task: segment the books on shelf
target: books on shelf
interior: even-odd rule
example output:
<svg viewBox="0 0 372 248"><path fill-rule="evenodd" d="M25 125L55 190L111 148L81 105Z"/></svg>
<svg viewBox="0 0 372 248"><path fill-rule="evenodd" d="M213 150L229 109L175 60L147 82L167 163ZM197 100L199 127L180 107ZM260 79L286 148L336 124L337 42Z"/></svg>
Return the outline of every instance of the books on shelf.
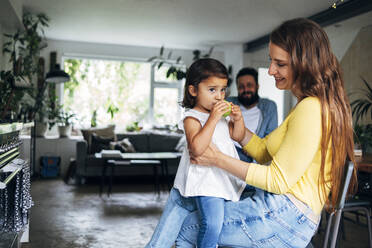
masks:
<svg viewBox="0 0 372 248"><path fill-rule="evenodd" d="M116 157L120 158L121 156L121 152L118 150L102 150L101 153L102 157Z"/></svg>

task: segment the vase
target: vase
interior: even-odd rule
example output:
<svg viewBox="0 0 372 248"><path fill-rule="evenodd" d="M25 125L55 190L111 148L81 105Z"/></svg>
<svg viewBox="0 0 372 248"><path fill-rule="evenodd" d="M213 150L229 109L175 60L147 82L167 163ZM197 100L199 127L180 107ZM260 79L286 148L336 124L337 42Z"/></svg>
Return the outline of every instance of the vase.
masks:
<svg viewBox="0 0 372 248"><path fill-rule="evenodd" d="M61 137L69 137L71 133L71 125L68 125L64 126L58 126L58 130L60 138Z"/></svg>
<svg viewBox="0 0 372 248"><path fill-rule="evenodd" d="M35 135L38 137L44 137L46 132L48 128L48 123L40 122L36 122L35 125Z"/></svg>

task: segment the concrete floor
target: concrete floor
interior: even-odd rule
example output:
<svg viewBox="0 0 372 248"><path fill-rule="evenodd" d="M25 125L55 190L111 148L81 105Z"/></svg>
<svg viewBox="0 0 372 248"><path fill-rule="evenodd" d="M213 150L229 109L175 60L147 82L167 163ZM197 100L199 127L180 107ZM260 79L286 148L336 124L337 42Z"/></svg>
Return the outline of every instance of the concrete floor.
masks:
<svg viewBox="0 0 372 248"><path fill-rule="evenodd" d="M109 198L105 195L98 197L98 183L89 183L83 186L67 185L60 179L52 180L33 180L32 185L32 194L35 204L31 210L30 223L30 243L22 245L22 248L111 248L115 247L136 248L143 247L150 238L159 218L168 195L166 191L162 192L160 198L154 193L152 184L137 183L121 184L117 181L114 187L112 196ZM367 227L347 221L345 222L346 240L341 240L340 247L351 248L357 247L361 248L368 247ZM314 247L321 247L322 235L316 235L313 240Z"/></svg>
<svg viewBox="0 0 372 248"><path fill-rule="evenodd" d="M42 248L64 248L68 247L79 248L116 248L120 247L133 248L143 247L150 238L159 218L168 195L164 191L159 198L154 192L152 184L142 185L135 184L127 185L114 185L113 194L109 199L106 195L99 197L98 192L98 184L88 184L81 186L66 185L60 178L59 180L38 180L32 182L32 196L35 204L31 210L30 223L30 243L21 247Z"/></svg>

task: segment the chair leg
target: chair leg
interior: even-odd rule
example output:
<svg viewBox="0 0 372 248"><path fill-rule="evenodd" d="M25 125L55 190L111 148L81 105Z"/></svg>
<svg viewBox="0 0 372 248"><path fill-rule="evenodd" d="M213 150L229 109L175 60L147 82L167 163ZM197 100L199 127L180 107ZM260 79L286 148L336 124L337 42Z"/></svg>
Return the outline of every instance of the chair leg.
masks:
<svg viewBox="0 0 372 248"><path fill-rule="evenodd" d="M342 210L337 210L336 213L335 217L335 221L332 233L331 243L330 248L335 248L336 246L336 245L338 234L340 223L341 216L342 212Z"/></svg>
<svg viewBox="0 0 372 248"><path fill-rule="evenodd" d="M329 216L327 220L327 225L324 239L323 244L323 248L327 248L328 244L329 236L332 223L334 214L334 212L332 212Z"/></svg>

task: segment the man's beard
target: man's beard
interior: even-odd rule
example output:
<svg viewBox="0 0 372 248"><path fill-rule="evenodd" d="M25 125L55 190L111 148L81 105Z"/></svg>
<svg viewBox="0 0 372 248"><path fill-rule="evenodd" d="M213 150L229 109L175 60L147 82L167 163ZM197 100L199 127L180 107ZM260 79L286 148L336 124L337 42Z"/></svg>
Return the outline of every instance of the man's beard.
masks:
<svg viewBox="0 0 372 248"><path fill-rule="evenodd" d="M241 95L238 95L238 99L241 104L246 107L248 107L253 104L257 103L259 98L258 93L257 91L250 96L252 97L245 96L243 95L247 92L245 92Z"/></svg>

